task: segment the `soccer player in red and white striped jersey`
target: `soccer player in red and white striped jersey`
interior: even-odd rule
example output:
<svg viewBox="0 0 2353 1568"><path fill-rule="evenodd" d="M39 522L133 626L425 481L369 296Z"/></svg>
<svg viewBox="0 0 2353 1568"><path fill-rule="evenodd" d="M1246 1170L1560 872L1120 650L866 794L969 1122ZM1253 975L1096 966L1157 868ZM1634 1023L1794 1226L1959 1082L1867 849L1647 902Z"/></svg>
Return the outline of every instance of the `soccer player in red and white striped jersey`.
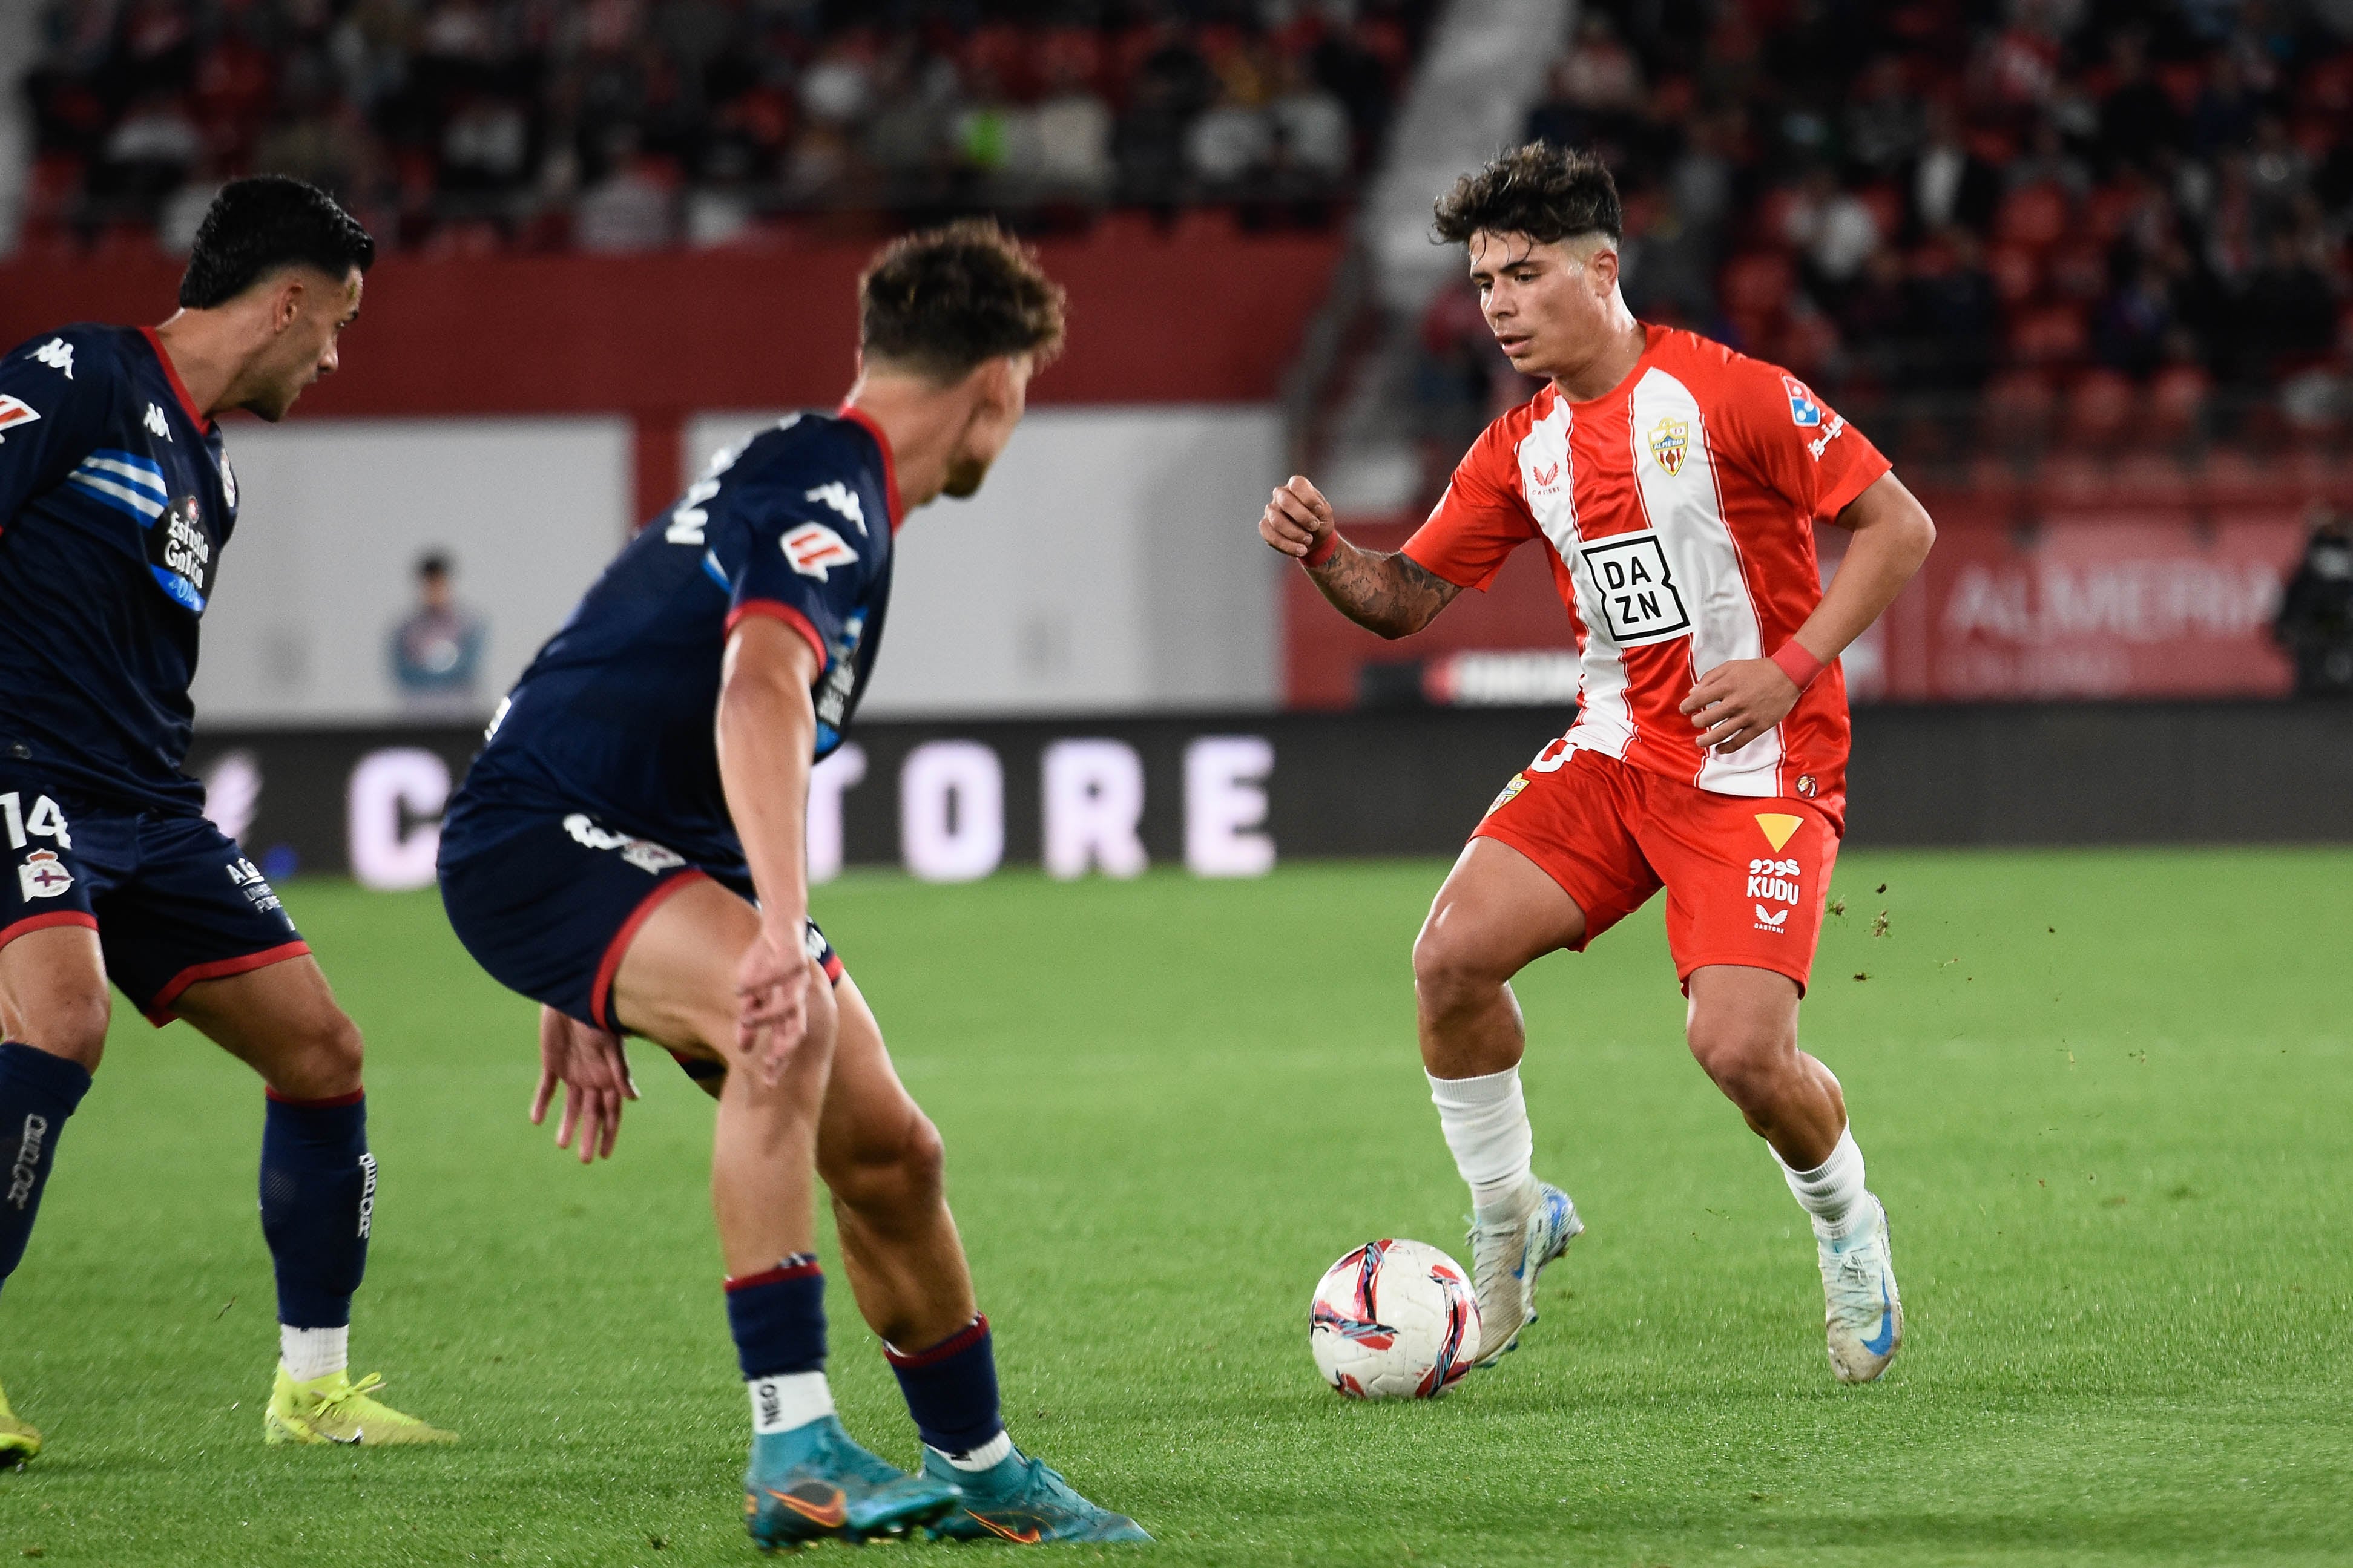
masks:
<svg viewBox="0 0 2353 1568"><path fill-rule="evenodd" d="M1553 949L1577 950L1664 888L1669 942L1686 995L1689 1047L1774 1153L1817 1235L1831 1367L1841 1382L1876 1379L1901 1345L1902 1319L1882 1205L1868 1190L1838 1079L1798 1046L1798 1020L1842 826L1849 721L1838 656L1884 610L1921 564L1935 537L1930 519L1871 443L1787 372L1690 332L1639 322L1619 291L1621 211L1613 180L1597 159L1537 142L1505 153L1437 204L1437 234L1465 247L1486 321L1513 364L1548 384L1480 436L1424 526L1395 554L1361 552L1339 537L1328 502L1303 477L1276 490L1260 522L1267 542L1300 561L1328 600L1356 622L1392 638L1421 629L1465 587L1484 590L1510 552L1531 542L1545 552L1582 658L1577 721L1504 787L1438 895L1414 950L1420 1047L1444 1133L1473 1195L1472 1266L1482 1313L1482 1363L1508 1350L1534 1312L1536 1276L1583 1227L1567 1194L1535 1178L1519 1069L1525 1037L1509 979ZM1851 543L1833 583L1821 586L1812 531L1819 521L1850 531Z"/></svg>

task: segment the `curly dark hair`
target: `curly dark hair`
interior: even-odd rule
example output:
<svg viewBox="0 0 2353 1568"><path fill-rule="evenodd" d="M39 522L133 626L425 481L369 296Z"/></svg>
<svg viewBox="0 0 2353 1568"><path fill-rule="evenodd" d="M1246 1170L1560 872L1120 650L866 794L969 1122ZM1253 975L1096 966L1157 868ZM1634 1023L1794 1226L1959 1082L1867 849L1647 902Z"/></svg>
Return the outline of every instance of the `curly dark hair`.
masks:
<svg viewBox="0 0 2353 1568"><path fill-rule="evenodd" d="M374 263L377 247L369 233L326 193L303 182L282 176L266 175L234 180L222 187L202 218L179 289L179 304L186 309L210 309L231 300L264 277L288 265L308 265L341 282L353 268L364 274Z"/></svg>
<svg viewBox="0 0 2353 1568"><path fill-rule="evenodd" d="M1579 235L1604 234L1614 243L1623 239L1622 208L1615 182L1608 167L1594 153L1561 148L1541 140L1506 150L1477 172L1463 175L1435 205L1434 237L1448 244L1466 243L1474 233L1522 234L1539 243L1551 243Z"/></svg>
<svg viewBox="0 0 2353 1568"><path fill-rule="evenodd" d="M972 218L902 237L881 248L860 278L860 347L866 355L945 380L957 379L989 358L1031 353L1042 363L1059 352L1063 337L1065 292L1042 271L1035 253L987 218Z"/></svg>

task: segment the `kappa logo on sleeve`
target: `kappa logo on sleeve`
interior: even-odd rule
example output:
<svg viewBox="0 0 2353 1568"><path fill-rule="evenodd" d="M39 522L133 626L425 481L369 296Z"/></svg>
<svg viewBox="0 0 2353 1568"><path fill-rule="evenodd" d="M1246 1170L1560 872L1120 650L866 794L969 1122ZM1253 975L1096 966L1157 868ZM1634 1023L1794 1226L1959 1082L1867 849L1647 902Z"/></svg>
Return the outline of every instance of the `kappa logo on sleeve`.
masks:
<svg viewBox="0 0 2353 1568"><path fill-rule="evenodd" d="M1781 382L1788 401L1793 424L1800 427L1810 428L1820 426L1823 421L1823 411L1807 385L1793 376L1783 374Z"/></svg>
<svg viewBox="0 0 2353 1568"><path fill-rule="evenodd" d="M807 523L793 529L779 541L784 553L797 573L825 582L831 568L855 564L860 556L837 531L822 524Z"/></svg>
<svg viewBox="0 0 2353 1568"><path fill-rule="evenodd" d="M37 362L59 372L69 380L74 379L74 347L60 337L54 337L32 355Z"/></svg>
<svg viewBox="0 0 2353 1568"><path fill-rule="evenodd" d="M862 535L868 532L859 495L840 481L830 481L823 485L807 489L805 500L821 502L847 519L859 528Z"/></svg>
<svg viewBox="0 0 2353 1568"><path fill-rule="evenodd" d="M0 395L0 444L5 444L6 433L12 429L37 422L43 416L19 398L10 395Z"/></svg>

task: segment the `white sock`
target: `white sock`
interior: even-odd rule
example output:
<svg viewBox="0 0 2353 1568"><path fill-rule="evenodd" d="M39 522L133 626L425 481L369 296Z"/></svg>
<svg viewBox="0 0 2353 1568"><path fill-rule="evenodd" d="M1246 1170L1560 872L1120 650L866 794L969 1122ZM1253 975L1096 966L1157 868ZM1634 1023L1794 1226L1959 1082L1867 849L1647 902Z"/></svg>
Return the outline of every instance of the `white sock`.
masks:
<svg viewBox="0 0 2353 1568"><path fill-rule="evenodd" d="M1850 1129L1843 1130L1831 1154L1818 1168L1802 1173L1793 1169L1775 1152L1792 1194L1810 1215L1818 1238L1831 1244L1843 1240L1866 1215L1865 1165Z"/></svg>
<svg viewBox="0 0 2353 1568"><path fill-rule="evenodd" d="M348 1326L327 1328L298 1328L281 1324L281 1360L291 1378L298 1382L308 1382L348 1369Z"/></svg>
<svg viewBox="0 0 2353 1568"><path fill-rule="evenodd" d="M978 1472L991 1468L1013 1454L1015 1449L1008 1433L1001 1429L995 1437L976 1448L958 1454L932 1449L955 1468L968 1472Z"/></svg>
<svg viewBox="0 0 2353 1568"><path fill-rule="evenodd" d="M755 1436L789 1431L834 1413L835 1407L826 1375L822 1372L779 1375L745 1380L751 1401Z"/></svg>
<svg viewBox="0 0 2353 1568"><path fill-rule="evenodd" d="M1475 1218L1481 1223L1523 1212L1535 1185L1532 1172L1533 1140L1517 1067L1494 1074L1450 1080L1430 1076L1431 1098L1438 1110L1442 1131L1461 1176L1472 1188Z"/></svg>

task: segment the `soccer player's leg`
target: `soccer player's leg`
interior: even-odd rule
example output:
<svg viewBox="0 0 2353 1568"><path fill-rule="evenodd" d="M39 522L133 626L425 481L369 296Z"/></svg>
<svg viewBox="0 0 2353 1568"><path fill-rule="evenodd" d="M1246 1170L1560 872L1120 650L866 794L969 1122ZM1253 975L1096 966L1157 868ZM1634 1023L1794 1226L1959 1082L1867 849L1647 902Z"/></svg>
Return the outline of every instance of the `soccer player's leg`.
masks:
<svg viewBox="0 0 2353 1568"><path fill-rule="evenodd" d="M1656 884L1621 825L1616 764L1567 752L1556 743L1504 789L1441 888L1414 946L1414 971L1421 1056L1446 1140L1472 1196L1472 1268L1482 1315L1482 1340L1472 1363L1488 1364L1515 1345L1521 1330L1535 1319L1538 1276L1584 1228L1568 1195L1532 1173L1533 1137L1517 1068L1525 1050L1525 1025L1508 980L1529 963L1556 949L1578 950L1655 891Z"/></svg>
<svg viewBox="0 0 2353 1568"><path fill-rule="evenodd" d="M86 897L80 909L28 914L0 888L0 1287L22 1260L64 1126L87 1091L104 1047L110 1001L100 950ZM43 1442L39 1431L16 1415L0 1391L0 1465L20 1464L37 1454Z"/></svg>
<svg viewBox="0 0 2353 1568"><path fill-rule="evenodd" d="M1687 1039L1696 1059L1770 1149L1793 1194L1810 1216L1824 1289L1828 1357L1840 1382L1868 1383L1882 1374L1902 1344L1903 1321L1883 1206L1865 1186L1864 1163L1850 1129L1841 1086L1828 1068L1799 1047L1799 1005L1813 960L1839 841L1829 820L1802 802L1737 799L1671 785L1655 791L1641 830L1643 844L1666 878L1668 939L1688 996Z"/></svg>
<svg viewBox="0 0 2353 1568"><path fill-rule="evenodd" d="M836 984L839 1025L818 1142L818 1169L829 1190L846 1268L863 1318L881 1340L919 1432L924 1473L963 1491L963 1506L933 1530L935 1536L1023 1542L1145 1541L1150 1538L1132 1520L1089 1502L1048 1465L1017 1449L1001 1418L990 1324L978 1311L962 1244L944 1192L944 1152L938 1132L899 1080L876 1022L855 984L845 976Z"/></svg>
<svg viewBox="0 0 2353 1568"><path fill-rule="evenodd" d="M816 1254L813 1200L818 1120L833 1063L839 1016L826 974L812 956L807 1035L775 1083L736 1060L735 968L758 933L760 917L750 903L714 879L698 877L661 899L629 938L601 1010L622 1028L650 1038L678 1056L732 1067L719 1085L712 1194L725 1264L727 1312L752 1409L754 1434L745 1479L747 1528L762 1546L780 1547L828 1537L859 1540L928 1523L955 1507L955 1486L901 1472L852 1441L838 1421L824 1370L827 1350L822 1275Z"/></svg>
<svg viewBox="0 0 2353 1568"><path fill-rule="evenodd" d="M353 1299L364 1274L379 1172L367 1142L362 1037L267 882L232 843L200 817L146 823L137 874L100 900L107 967L116 983L158 1026L180 1017L255 1070L264 1087L259 1210L277 1282L280 1354L262 1422L266 1442L388 1446L453 1441L454 1436L380 1402L381 1377L351 1378L347 1357Z"/></svg>

